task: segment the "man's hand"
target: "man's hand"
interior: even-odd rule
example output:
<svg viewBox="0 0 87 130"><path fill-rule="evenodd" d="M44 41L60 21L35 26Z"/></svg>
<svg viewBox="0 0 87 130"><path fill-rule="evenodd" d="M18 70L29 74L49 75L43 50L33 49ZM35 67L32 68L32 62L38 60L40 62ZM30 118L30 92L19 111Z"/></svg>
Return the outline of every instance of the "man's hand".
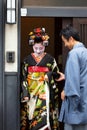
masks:
<svg viewBox="0 0 87 130"><path fill-rule="evenodd" d="M64 100L65 98L65 94L64 89L61 93L61 99Z"/></svg>
<svg viewBox="0 0 87 130"><path fill-rule="evenodd" d="M56 80L56 81L60 81L65 80L65 76L62 72L58 72L59 75L60 73L60 77L57 79Z"/></svg>

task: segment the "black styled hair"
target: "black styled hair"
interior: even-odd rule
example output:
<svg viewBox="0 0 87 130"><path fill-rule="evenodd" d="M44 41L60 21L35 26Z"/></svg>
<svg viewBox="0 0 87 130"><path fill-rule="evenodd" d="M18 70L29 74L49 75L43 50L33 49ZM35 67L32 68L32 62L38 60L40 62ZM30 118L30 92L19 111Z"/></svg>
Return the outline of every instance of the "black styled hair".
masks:
<svg viewBox="0 0 87 130"><path fill-rule="evenodd" d="M43 41L41 36L37 36L34 38L34 42L37 43L43 42Z"/></svg>
<svg viewBox="0 0 87 130"><path fill-rule="evenodd" d="M64 36L65 39L69 40L70 37L73 37L76 41L80 41L80 38L79 33L76 29L71 26L73 25L67 25L66 27L61 30L60 35L60 36Z"/></svg>

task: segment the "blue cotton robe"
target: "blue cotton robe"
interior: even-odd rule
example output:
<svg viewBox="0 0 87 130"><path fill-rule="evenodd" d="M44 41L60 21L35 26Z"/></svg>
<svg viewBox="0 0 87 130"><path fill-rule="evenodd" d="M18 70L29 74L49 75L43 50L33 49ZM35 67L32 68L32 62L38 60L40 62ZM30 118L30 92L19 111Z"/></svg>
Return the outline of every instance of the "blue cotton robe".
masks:
<svg viewBox="0 0 87 130"><path fill-rule="evenodd" d="M74 45L73 49L69 52L67 59L67 61L65 71L65 84L64 89L66 97L64 101L62 103L59 119L59 121L62 121L67 124L87 124L87 50L83 44L79 42L78 44Z"/></svg>

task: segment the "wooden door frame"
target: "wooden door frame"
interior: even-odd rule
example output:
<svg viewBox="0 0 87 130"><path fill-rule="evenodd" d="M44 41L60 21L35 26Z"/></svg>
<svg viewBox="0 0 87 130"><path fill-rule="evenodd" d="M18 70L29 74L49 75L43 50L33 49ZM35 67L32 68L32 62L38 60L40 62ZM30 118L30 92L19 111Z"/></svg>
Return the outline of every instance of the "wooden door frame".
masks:
<svg viewBox="0 0 87 130"><path fill-rule="evenodd" d="M52 7L47 6L43 7L44 6L30 6L21 8L22 10L25 9L26 9L26 13L25 16L31 16L29 17L34 16L36 16L45 17L43 16L47 17L45 16L50 17L87 17L87 7L60 7L62 6L58 7L56 7L50 6Z"/></svg>

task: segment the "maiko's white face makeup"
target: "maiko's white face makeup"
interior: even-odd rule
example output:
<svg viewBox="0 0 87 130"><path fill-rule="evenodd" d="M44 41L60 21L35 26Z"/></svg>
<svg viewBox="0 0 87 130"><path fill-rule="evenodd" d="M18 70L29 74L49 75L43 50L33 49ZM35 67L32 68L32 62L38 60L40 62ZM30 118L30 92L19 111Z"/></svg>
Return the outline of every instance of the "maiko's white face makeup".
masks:
<svg viewBox="0 0 87 130"><path fill-rule="evenodd" d="M42 54L45 50L45 46L40 43L35 43L33 46L33 50L36 55L38 56Z"/></svg>

